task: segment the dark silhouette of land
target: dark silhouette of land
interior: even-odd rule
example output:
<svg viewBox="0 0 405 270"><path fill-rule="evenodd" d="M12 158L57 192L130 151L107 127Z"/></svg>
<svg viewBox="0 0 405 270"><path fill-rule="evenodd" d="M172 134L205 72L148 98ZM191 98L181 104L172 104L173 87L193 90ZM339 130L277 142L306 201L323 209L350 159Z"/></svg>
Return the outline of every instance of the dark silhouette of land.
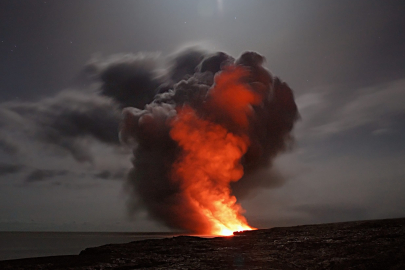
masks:
<svg viewBox="0 0 405 270"><path fill-rule="evenodd" d="M0 261L0 269L149 269L405 269L405 218L383 220L361 221L265 229L237 233L232 237L203 238L187 236L182 236L171 238L138 241L125 244L116 244L84 249L79 255L45 257L4 261Z"/></svg>

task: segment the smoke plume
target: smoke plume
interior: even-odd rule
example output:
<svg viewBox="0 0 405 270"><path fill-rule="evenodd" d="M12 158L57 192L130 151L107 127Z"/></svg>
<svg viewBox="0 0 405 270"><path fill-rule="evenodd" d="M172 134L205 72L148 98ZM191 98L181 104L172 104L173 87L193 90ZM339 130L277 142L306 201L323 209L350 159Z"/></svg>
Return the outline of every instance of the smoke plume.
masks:
<svg viewBox="0 0 405 270"><path fill-rule="evenodd" d="M79 162L95 166L95 156L86 142L95 140L116 149L120 147L120 140L133 148L133 167L128 174L125 185L129 193L128 207L133 216L140 209L146 209L150 217L171 228L200 234L221 235L232 234L233 231L253 229L243 215L244 211L238 200L261 188L281 185L283 178L272 165L272 161L278 154L288 149L292 142L291 130L298 114L292 91L287 84L263 67L264 57L254 52L245 52L237 59L222 52L210 53L194 47L175 53L166 59L157 54L138 54L114 55L105 59L94 59L87 64L80 78L88 80L91 89L66 90L53 97L33 102L18 101L2 103L0 107L0 129L5 130L4 134L26 134L28 139L33 139L67 153ZM65 168L54 170L25 164L19 165L3 163L0 169L0 174L20 173L25 167L34 169L26 177L26 183L36 183L71 173ZM18 155L23 151L13 139L19 139L2 135L0 139L0 150L8 155ZM124 176L121 169L103 167L103 171L92 172L92 177L100 179L118 179Z"/></svg>
<svg viewBox="0 0 405 270"><path fill-rule="evenodd" d="M271 174L263 176L264 169L271 167L273 159L280 153L287 150L292 141L291 131L298 114L292 91L287 84L263 67L264 57L254 52L245 52L237 59L221 52L210 54L194 48L186 51L173 58L168 72L157 79L149 74L146 81L141 82L141 89L147 89L148 95L142 90L141 96L154 96L153 100L142 108L137 102L124 109L120 137L122 141L134 147L133 169L129 173L126 184L131 195L129 205L131 211L135 211L142 206L146 208L151 217L172 228L207 234L227 234L233 230L252 229L242 215L243 209L236 201L258 187L276 185L280 183L280 177L275 170L267 170ZM104 93L111 93L109 84L104 82ZM124 72L123 78L132 76ZM108 78L108 72L104 72L104 78ZM161 84L152 89L159 80ZM113 91L121 91L119 87Z"/></svg>

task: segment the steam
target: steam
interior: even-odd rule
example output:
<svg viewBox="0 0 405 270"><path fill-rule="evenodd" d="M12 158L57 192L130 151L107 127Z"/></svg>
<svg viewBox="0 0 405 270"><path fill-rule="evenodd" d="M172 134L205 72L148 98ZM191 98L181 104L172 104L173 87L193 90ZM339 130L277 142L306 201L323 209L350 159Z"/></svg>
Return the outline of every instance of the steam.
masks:
<svg viewBox="0 0 405 270"><path fill-rule="evenodd" d="M178 121L180 113L184 108L191 108L199 119L219 126L232 136L247 136L249 142L239 162L243 168L244 176L238 181L231 183L232 192L238 199L260 187L280 184L280 175L274 170L269 170L275 157L280 153L288 149L292 142L291 130L298 117L298 113L292 91L287 84L276 77L263 67L264 57L254 52L245 52L237 60L224 53L204 54L200 51L192 49L179 54L178 58L173 58L171 68L167 75L160 78L162 83L155 91L156 95L152 101L143 108L130 107L123 110L123 120L120 136L122 141L134 147L133 169L129 173L126 184L130 194L129 208L132 213L144 206L151 217L172 228L198 232L203 232L204 222L185 198L183 184L173 180L173 169L183 154L183 147L171 137L172 123ZM241 86L249 88L248 92L237 90ZM264 175L264 170L270 174ZM218 90L221 86L224 90Z"/></svg>

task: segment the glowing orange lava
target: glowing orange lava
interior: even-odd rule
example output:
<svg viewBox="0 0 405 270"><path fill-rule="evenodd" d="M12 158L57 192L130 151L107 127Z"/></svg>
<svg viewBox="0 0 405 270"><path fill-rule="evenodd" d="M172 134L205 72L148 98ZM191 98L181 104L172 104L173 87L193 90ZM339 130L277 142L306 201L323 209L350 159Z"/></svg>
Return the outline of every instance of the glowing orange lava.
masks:
<svg viewBox="0 0 405 270"><path fill-rule="evenodd" d="M182 152L172 168L172 180L178 181L184 197L197 215L197 219L202 221L203 228L195 228L196 232L213 235L232 235L234 231L249 230L255 229L249 225L242 214L244 211L237 201L235 196L231 195L230 183L239 180L243 175L243 167L239 161L246 152L249 145L249 137L242 132L235 134L226 129L223 125L204 119L200 118L192 108L187 106L178 109L178 115L172 122L171 137L182 147ZM215 86L210 91L210 102L216 106L220 106L234 123L244 128L248 127L248 116L251 110L251 104L257 104L260 100L259 95L253 92L246 83L241 82L241 78L247 74L245 69L234 67L223 72L217 77Z"/></svg>

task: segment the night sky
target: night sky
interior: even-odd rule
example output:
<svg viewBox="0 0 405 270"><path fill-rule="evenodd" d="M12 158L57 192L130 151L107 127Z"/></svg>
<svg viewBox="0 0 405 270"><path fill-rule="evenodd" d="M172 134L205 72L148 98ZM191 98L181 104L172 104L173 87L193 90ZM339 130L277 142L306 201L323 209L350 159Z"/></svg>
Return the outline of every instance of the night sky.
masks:
<svg viewBox="0 0 405 270"><path fill-rule="evenodd" d="M114 106L93 95L99 86L98 81L88 74L89 64L105 65L124 54L143 52L155 53L160 61L183 48L197 45L209 51L223 51L236 57L248 49L266 56L266 67L289 84L294 91L301 118L294 129L295 140L294 149L276 158L275 166L284 179L281 183L260 190L241 201L248 221L255 227L264 227L366 219L405 217L405 211L405 101L405 5L403 1L364 0L352 1L297 0L261 1L156 0L120 1L94 0L1 0L0 8L0 230L143 231L169 230L148 218L144 210L128 219L126 207L127 197L123 180L131 165L131 151L115 143L119 135L114 122L117 116L108 110ZM104 123L99 134L89 127L89 135L80 129L72 131L67 117L77 112Z"/></svg>

